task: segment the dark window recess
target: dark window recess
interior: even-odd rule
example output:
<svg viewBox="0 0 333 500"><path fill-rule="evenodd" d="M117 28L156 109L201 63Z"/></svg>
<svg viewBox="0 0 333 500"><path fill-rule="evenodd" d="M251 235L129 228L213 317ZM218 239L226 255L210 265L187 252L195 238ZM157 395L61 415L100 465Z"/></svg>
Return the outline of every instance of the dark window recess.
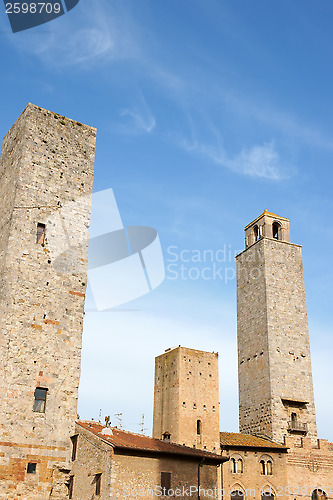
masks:
<svg viewBox="0 0 333 500"><path fill-rule="evenodd" d="M327 495L326 494L323 490L319 489L317 489L312 492L312 497L311 495L312 500L325 500L327 499Z"/></svg>
<svg viewBox="0 0 333 500"><path fill-rule="evenodd" d="M263 492L261 496L261 500L274 500L274 495L269 491L265 492Z"/></svg>
<svg viewBox="0 0 333 500"><path fill-rule="evenodd" d="M74 461L76 460L77 446L78 439L78 435L75 435L71 437L72 447L72 461Z"/></svg>
<svg viewBox="0 0 333 500"><path fill-rule="evenodd" d="M202 431L202 429L201 420L197 420L197 435L201 435Z"/></svg>
<svg viewBox="0 0 333 500"><path fill-rule="evenodd" d="M232 500L243 500L244 496L243 492L240 490L234 490L230 493L231 499Z"/></svg>
<svg viewBox="0 0 333 500"><path fill-rule="evenodd" d="M45 411L46 401L46 397L48 389L46 388L36 388L34 395L35 399L33 407L33 411L36 412L44 413Z"/></svg>
<svg viewBox="0 0 333 500"><path fill-rule="evenodd" d="M259 237L259 229L257 225L255 225L253 229L254 229L254 233L255 241L258 241Z"/></svg>
<svg viewBox="0 0 333 500"><path fill-rule="evenodd" d="M161 483L162 495L168 495L168 494L171 489L171 473L169 472L161 472Z"/></svg>
<svg viewBox="0 0 333 500"><path fill-rule="evenodd" d="M36 242L39 244L44 244L45 242L46 228L45 224L39 223L37 225L37 238Z"/></svg>
<svg viewBox="0 0 333 500"><path fill-rule="evenodd" d="M95 475L95 495L100 496L101 492L101 480L102 474L100 473Z"/></svg>
<svg viewBox="0 0 333 500"><path fill-rule="evenodd" d="M280 239L279 231L280 229L280 224L276 222L274 222L272 226L273 236L273 238L278 240L279 239Z"/></svg>
<svg viewBox="0 0 333 500"><path fill-rule="evenodd" d="M27 473L30 474L35 474L36 472L36 468L37 464L35 463L28 463L27 468Z"/></svg>
<svg viewBox="0 0 333 500"><path fill-rule="evenodd" d="M68 498L71 499L72 499L73 495L74 479L74 475L70 476L69 481L67 485L68 489Z"/></svg>

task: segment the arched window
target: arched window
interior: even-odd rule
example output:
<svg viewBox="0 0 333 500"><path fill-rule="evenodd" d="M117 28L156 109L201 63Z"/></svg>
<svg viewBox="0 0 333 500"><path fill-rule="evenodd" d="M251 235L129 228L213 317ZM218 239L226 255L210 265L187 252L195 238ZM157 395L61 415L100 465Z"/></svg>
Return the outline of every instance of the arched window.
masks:
<svg viewBox="0 0 333 500"><path fill-rule="evenodd" d="M312 492L312 497L311 495L312 500L325 500L327 499L327 495L326 494L323 490L319 489L317 489Z"/></svg>
<svg viewBox="0 0 333 500"><path fill-rule="evenodd" d="M273 236L273 238L279 240L280 238L280 227L281 227L279 223L278 222L274 222L272 226Z"/></svg>
<svg viewBox="0 0 333 500"><path fill-rule="evenodd" d="M197 435L201 435L202 431L202 425L201 420L197 420Z"/></svg>
<svg viewBox="0 0 333 500"><path fill-rule="evenodd" d="M273 471L273 464L271 459L269 456L265 456L263 457L262 457L259 463L260 467L260 471L261 475L272 475Z"/></svg>
<svg viewBox="0 0 333 500"><path fill-rule="evenodd" d="M240 490L232 490L230 494L231 500L243 500L244 498L244 493Z"/></svg>
<svg viewBox="0 0 333 500"><path fill-rule="evenodd" d="M243 473L243 460L240 458L231 458L230 463L231 461L231 472L234 473Z"/></svg>

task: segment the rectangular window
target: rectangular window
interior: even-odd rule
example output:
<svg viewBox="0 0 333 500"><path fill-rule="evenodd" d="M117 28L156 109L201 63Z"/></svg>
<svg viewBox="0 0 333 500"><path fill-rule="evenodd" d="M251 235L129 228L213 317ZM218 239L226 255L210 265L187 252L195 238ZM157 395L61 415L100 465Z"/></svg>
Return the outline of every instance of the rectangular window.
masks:
<svg viewBox="0 0 333 500"><path fill-rule="evenodd" d="M100 473L95 475L95 494L96 496L100 496L101 492L101 480L102 474Z"/></svg>
<svg viewBox="0 0 333 500"><path fill-rule="evenodd" d="M77 447L78 435L75 435L71 437L72 445L72 461L75 461L76 459Z"/></svg>
<svg viewBox="0 0 333 500"><path fill-rule="evenodd" d="M45 242L46 228L45 224L41 223L38 223L37 226L37 238L36 242L39 244L44 244Z"/></svg>
<svg viewBox="0 0 333 500"><path fill-rule="evenodd" d="M171 473L169 472L161 472L161 481L162 495L168 495L169 490L171 490Z"/></svg>
<svg viewBox="0 0 333 500"><path fill-rule="evenodd" d="M46 388L39 388L39 387L35 389L35 391L34 395L35 399L33 409L34 412L45 413L46 399L46 397L48 389Z"/></svg>
<svg viewBox="0 0 333 500"><path fill-rule="evenodd" d="M36 468L37 464L35 463L28 463L27 468L27 473L30 474L35 474L36 472Z"/></svg>
<svg viewBox="0 0 333 500"><path fill-rule="evenodd" d="M74 480L74 476L72 476L74 475L70 476L68 484L68 498L71 499L72 499L73 495Z"/></svg>

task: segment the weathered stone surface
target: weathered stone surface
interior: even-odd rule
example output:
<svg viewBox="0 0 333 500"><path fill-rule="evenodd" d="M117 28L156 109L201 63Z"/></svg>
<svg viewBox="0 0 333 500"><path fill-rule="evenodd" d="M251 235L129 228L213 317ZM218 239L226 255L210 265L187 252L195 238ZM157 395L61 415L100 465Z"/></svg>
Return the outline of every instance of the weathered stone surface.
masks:
<svg viewBox="0 0 333 500"><path fill-rule="evenodd" d="M295 431L301 431L305 425L307 437L317 438L306 305L302 262L301 247L284 240L271 238L272 230L268 231L269 221L271 225L276 222L285 228L285 234L289 236L289 221L265 214L246 228L248 241L254 226L259 224L265 218L265 229L262 236L237 257L237 319L239 370L240 432L265 435L278 442L283 442L284 437L289 435L291 420L295 418Z"/></svg>
<svg viewBox="0 0 333 500"><path fill-rule="evenodd" d="M62 498L66 491L62 478L66 478L69 458L69 437L73 432L77 409L78 388L80 373L81 341L84 310L84 297L87 279L86 269L88 245L88 229L90 217L90 200L92 189L95 141L95 129L29 104L3 140L0 171L1 208L0 213L0 386L1 392L0 423L0 498L13 499ZM55 217L67 225L58 242L62 249L76 242L75 263L63 251L63 259L72 263L68 266L56 266L49 242ZM33 412L35 387L47 388L45 413ZM46 225L46 238L43 244L37 243L37 223ZM76 211L74 220L64 220L65 207L71 206ZM27 463L36 463L36 473L27 474ZM86 202L82 204L80 199L85 197ZM62 242L68 235L68 242ZM80 241L75 239L80 234Z"/></svg>
<svg viewBox="0 0 333 500"><path fill-rule="evenodd" d="M177 443L210 451L219 451L219 400L218 377L218 354L180 347L176 347L155 358L154 418L153 423L153 436L158 439L162 439L164 432L171 433L171 441ZM201 431L198 435L197 423L199 419Z"/></svg>

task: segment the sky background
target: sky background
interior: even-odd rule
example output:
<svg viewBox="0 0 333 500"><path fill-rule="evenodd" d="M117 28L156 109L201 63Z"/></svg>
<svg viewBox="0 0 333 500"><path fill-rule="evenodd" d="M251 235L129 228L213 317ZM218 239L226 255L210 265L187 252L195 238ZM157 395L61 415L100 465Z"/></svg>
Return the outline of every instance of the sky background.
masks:
<svg viewBox="0 0 333 500"><path fill-rule="evenodd" d="M146 433L151 431L153 399L154 357L169 347L177 345L219 352L221 429L238 431L236 316L236 287L233 257L220 264L229 279L183 279L168 270L171 246L174 253L225 249L233 255L244 248L244 227L266 209L290 219L292 243L302 243L319 436L333 440L332 419L333 340L331 315L332 305L332 226L333 102L332 29L333 3L329 0L251 0L82 0L71 12L40 27L13 35L2 2L0 6L1 108L0 133L5 134L29 102L98 128L95 169L94 191L113 188L124 225L149 225L158 230L166 265L166 278L162 285L151 293L113 311L89 313L88 300L84 328L79 406L80 417L89 419L110 414L112 425L118 425L116 413L123 413L123 428L139 432L144 413ZM199 270L208 263L194 264Z"/></svg>

